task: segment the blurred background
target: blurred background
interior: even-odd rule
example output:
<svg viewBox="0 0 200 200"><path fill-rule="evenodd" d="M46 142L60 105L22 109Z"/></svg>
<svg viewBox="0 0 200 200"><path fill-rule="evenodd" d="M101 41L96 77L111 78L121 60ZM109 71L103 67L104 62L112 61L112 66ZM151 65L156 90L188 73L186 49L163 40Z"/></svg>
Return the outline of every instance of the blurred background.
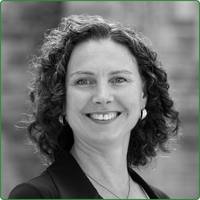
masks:
<svg viewBox="0 0 200 200"><path fill-rule="evenodd" d="M1 3L1 198L7 198L9 193L14 186L35 176L41 173L45 168L33 152L32 149L24 144L24 131L17 131L14 126L17 122L21 120L22 113L26 113L27 109L25 103L27 96L26 86L28 81L28 77L26 73L26 68L33 54L37 54L36 47L42 44L44 32L48 29L57 27L60 22L62 17L66 17L70 15L87 13L91 15L99 15L110 20L133 24L137 27L137 29L150 39L160 56L164 67L168 72L171 85L171 93L180 112L182 123L182 131L184 135L184 139L179 149L168 156L164 156L160 157L147 168L144 168L139 172L146 181L164 191L173 199L197 199L199 196L199 6L198 2L192 1L79 1L9 1L5 1Z"/></svg>

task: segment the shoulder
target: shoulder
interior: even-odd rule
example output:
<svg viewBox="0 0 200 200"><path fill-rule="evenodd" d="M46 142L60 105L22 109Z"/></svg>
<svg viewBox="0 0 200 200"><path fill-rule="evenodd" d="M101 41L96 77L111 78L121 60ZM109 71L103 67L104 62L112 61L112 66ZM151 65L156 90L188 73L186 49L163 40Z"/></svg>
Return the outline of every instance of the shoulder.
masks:
<svg viewBox="0 0 200 200"><path fill-rule="evenodd" d="M151 188L154 192L159 198L160 199L170 199L169 196L159 189L155 187L150 185Z"/></svg>
<svg viewBox="0 0 200 200"><path fill-rule="evenodd" d="M42 194L44 193L40 191L40 189L29 183L24 183L17 185L11 192L8 198L9 199L43 199L46 197Z"/></svg>
<svg viewBox="0 0 200 200"><path fill-rule="evenodd" d="M20 184L13 189L10 194L8 198L9 199L52 199L59 198L58 195L58 193L53 181L47 171L46 171L41 174L41 175L30 180L24 183Z"/></svg>

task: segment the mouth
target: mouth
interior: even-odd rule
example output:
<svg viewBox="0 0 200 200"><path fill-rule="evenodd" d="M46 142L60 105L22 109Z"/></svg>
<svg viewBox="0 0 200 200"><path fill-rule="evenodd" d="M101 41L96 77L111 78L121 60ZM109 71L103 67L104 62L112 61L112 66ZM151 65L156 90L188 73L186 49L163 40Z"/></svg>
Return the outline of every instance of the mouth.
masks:
<svg viewBox="0 0 200 200"><path fill-rule="evenodd" d="M106 113L92 113L86 114L86 116L94 121L104 122L108 121L107 122L115 120L121 113L122 112L108 112Z"/></svg>

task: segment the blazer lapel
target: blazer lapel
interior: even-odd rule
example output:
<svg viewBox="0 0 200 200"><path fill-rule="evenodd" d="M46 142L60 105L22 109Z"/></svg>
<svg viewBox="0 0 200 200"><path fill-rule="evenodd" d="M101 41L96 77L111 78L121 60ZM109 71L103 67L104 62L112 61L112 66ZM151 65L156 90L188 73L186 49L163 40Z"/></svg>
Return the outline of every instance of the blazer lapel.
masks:
<svg viewBox="0 0 200 200"><path fill-rule="evenodd" d="M59 156L56 160L51 166L47 168L47 170L52 178L59 193L61 199L102 199L102 198L98 193L97 191L88 179L76 161L71 154L67 151L63 150Z"/></svg>
<svg viewBox="0 0 200 200"><path fill-rule="evenodd" d="M159 196L155 193L154 189L141 178L133 169L129 168L128 169L129 173L132 179L140 185L141 185L151 200L152 199L159 199Z"/></svg>

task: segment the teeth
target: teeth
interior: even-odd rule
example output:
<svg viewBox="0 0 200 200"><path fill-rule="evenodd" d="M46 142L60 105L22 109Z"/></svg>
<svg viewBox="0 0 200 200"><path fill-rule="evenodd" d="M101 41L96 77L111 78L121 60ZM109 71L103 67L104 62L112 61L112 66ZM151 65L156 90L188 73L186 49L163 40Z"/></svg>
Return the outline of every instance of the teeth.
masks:
<svg viewBox="0 0 200 200"><path fill-rule="evenodd" d="M97 114L97 118L100 120L103 120L103 115L100 114L99 117Z"/></svg>
<svg viewBox="0 0 200 200"><path fill-rule="evenodd" d="M101 121L105 120L104 121L113 119L114 118L118 115L117 114L116 112L112 113L109 113L104 115L102 114L90 114L90 117L97 120L103 120Z"/></svg>

